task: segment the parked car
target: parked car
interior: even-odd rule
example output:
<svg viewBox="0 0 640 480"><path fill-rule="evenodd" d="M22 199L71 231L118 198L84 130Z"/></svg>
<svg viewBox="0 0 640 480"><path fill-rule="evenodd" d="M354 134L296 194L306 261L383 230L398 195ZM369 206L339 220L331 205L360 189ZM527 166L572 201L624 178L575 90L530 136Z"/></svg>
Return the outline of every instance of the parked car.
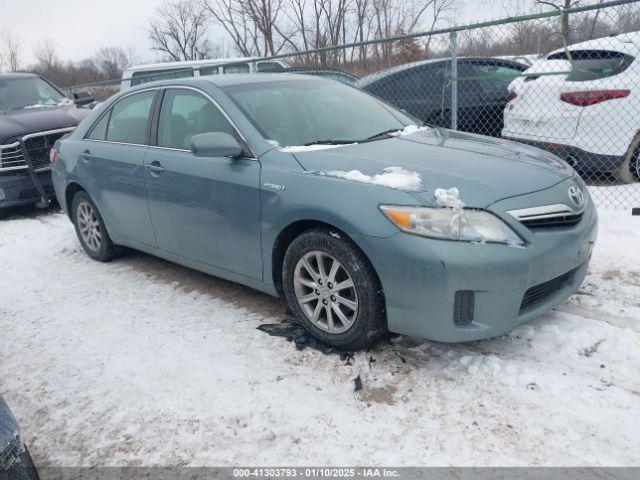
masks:
<svg viewBox="0 0 640 480"><path fill-rule="evenodd" d="M193 77L222 74L268 72L277 72L289 67L283 61L275 60L260 60L260 57L242 57L238 58L229 58L211 59L191 61L169 62L141 65L129 68L122 73L121 90L134 86L154 81Z"/></svg>
<svg viewBox="0 0 640 480"><path fill-rule="evenodd" d="M72 130L90 111L77 106L92 103L93 98L85 93L77 93L73 100L67 97L54 85L42 77L33 74L13 73L0 75L0 216L7 212L8 207L27 205L38 203L44 206L54 194L50 176L49 150L56 140Z"/></svg>
<svg viewBox="0 0 640 480"><path fill-rule="evenodd" d="M1 395L0 398L0 478L11 480L36 480L39 478L31 457L21 438L18 423Z"/></svg>
<svg viewBox="0 0 640 480"><path fill-rule="evenodd" d="M640 63L636 60L640 51L640 31L579 43L553 52L527 70L527 76L514 80L510 86L510 101L504 113L505 123L502 136L544 148L563 158L577 169L592 173L613 173L622 183L640 182Z"/></svg>
<svg viewBox="0 0 640 480"><path fill-rule="evenodd" d="M431 125L451 127L451 59L437 59L410 63L398 66L360 78L356 85ZM515 76L527 69L528 65L511 60L496 58L458 58L457 121L458 130L490 136L500 136L503 125L503 112L507 103L508 85Z"/></svg>
<svg viewBox="0 0 640 480"><path fill-rule="evenodd" d="M124 245L276 295L283 295L300 322L318 339L341 349L356 349L372 344L387 330L449 343L497 336L552 308L576 291L584 279L596 234L596 212L583 182L565 162L541 150L521 144L438 128L417 127L416 120L361 90L313 76L286 74L252 74L157 82L121 92L86 119L72 134L57 142L52 154L54 185L59 202L74 224L82 247L95 260L110 261Z"/></svg>

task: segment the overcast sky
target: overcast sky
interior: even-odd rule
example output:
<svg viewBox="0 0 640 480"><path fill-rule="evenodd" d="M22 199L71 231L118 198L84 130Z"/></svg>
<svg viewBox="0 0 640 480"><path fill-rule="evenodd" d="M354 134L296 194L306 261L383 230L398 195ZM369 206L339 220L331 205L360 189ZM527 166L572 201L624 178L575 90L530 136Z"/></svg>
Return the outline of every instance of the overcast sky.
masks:
<svg viewBox="0 0 640 480"><path fill-rule="evenodd" d="M141 62L154 60L156 55L150 49L150 44L146 37L146 26L160 0L0 0L0 31L9 28L22 40L22 65L34 62L33 51L36 43L46 37L53 39L60 57L65 60L78 60L90 56L99 48L105 46L114 46L131 47L136 51ZM498 8L488 8L483 0L466 0L466 6L457 21L467 21L499 16L501 13ZM212 31L212 41L220 41L222 37L221 31Z"/></svg>

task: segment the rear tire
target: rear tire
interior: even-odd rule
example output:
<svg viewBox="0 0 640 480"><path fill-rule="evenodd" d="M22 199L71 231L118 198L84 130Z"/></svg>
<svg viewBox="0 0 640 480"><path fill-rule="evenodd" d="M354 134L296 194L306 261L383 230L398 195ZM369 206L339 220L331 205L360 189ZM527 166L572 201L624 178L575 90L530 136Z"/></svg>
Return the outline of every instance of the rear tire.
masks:
<svg viewBox="0 0 640 480"><path fill-rule="evenodd" d="M4 472L4 476L0 471L0 479L17 480L39 480L39 476L36 469L31 456L25 446L23 451L9 469L8 471Z"/></svg>
<svg viewBox="0 0 640 480"><path fill-rule="evenodd" d="M624 184L629 184L637 182L640 182L640 135L638 135L631 144L625 156L624 162L622 164L614 173L615 179Z"/></svg>
<svg viewBox="0 0 640 480"><path fill-rule="evenodd" d="M286 299L290 309L310 334L323 343L342 350L356 350L366 348L377 342L386 332L386 317L384 297L377 275L369 261L350 239L330 232L326 229L314 229L302 233L292 241L286 252L283 265L283 285Z"/></svg>
<svg viewBox="0 0 640 480"><path fill-rule="evenodd" d="M87 193L83 191L79 191L73 198L72 207L72 215L73 221L78 238L84 250L92 259L103 262L108 262L115 258L121 251L120 247L113 243L108 233L102 217L94 203Z"/></svg>

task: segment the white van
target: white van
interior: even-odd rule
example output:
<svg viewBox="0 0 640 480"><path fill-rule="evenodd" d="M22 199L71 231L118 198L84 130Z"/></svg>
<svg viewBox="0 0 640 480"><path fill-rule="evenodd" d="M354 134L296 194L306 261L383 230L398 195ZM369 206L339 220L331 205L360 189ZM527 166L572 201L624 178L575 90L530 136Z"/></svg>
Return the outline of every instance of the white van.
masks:
<svg viewBox="0 0 640 480"><path fill-rule="evenodd" d="M242 57L238 58L213 59L190 61L172 62L141 65L129 68L122 73L121 89L153 81L189 77L195 77L207 75L238 73L273 72L278 72L289 67L286 63L276 60L260 60L262 57Z"/></svg>

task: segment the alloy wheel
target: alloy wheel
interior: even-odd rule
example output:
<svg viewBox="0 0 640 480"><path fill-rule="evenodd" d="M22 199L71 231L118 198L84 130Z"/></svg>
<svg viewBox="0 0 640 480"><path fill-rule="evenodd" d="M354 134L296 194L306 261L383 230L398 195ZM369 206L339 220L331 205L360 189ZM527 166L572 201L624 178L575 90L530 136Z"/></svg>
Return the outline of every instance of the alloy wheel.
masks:
<svg viewBox="0 0 640 480"><path fill-rule="evenodd" d="M353 325L358 313L358 299L356 287L351 276L344 266L333 256L325 252L314 250L303 255L297 263L294 272L294 289L299 305L311 323L320 329L332 334L339 334L345 332Z"/></svg>
<svg viewBox="0 0 640 480"><path fill-rule="evenodd" d="M82 240L89 249L95 252L100 250L102 243L102 234L99 221L95 209L87 202L83 201L78 204L76 215L78 227Z"/></svg>

